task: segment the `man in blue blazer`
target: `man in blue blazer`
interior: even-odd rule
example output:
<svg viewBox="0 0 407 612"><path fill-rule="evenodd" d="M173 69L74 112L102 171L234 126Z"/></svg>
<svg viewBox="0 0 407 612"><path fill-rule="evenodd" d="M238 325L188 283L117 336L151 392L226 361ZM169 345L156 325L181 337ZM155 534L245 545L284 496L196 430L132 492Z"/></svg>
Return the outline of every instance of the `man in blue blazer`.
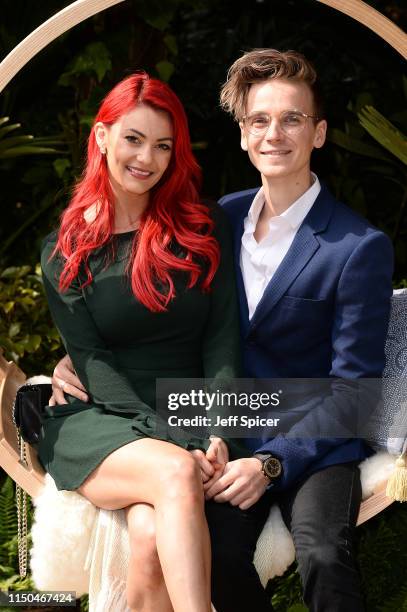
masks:
<svg viewBox="0 0 407 612"><path fill-rule="evenodd" d="M245 54L232 65L222 90L221 103L239 122L242 147L260 173L262 187L226 195L220 202L232 222L239 295L245 376L257 378L295 378L348 379L379 378L384 367L384 349L392 289L393 254L390 239L349 208L335 199L309 168L312 149L323 147L327 127L318 90L315 69L299 53L260 49ZM352 549L352 538L361 499L361 489L358 465L370 452L363 440L353 437L312 437L306 420L295 425L297 435L273 435L268 432L260 439L247 440L255 456L229 462L221 478L207 486L207 499L229 503L245 511L256 503L279 502L285 522L293 535L305 602L313 612L364 611ZM247 610L242 603L244 596L239 590L245 554L255 546L236 538L235 522L231 519L212 539L215 559L214 574L222 577L215 589L214 601L220 612ZM337 384L311 417L312 431L331 431L329 421L347 402L345 385ZM253 578L252 593L258 589ZM253 571L246 562L246 572ZM259 520L253 512L251 520Z"/></svg>

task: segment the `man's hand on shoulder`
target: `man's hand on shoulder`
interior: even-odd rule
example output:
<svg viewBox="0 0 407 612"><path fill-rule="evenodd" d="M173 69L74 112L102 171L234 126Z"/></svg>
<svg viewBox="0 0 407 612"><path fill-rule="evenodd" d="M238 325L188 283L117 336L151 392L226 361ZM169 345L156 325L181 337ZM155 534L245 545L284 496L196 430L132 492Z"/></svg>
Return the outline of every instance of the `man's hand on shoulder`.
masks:
<svg viewBox="0 0 407 612"><path fill-rule="evenodd" d="M50 405L61 405L67 403L64 393L66 393L84 402L88 402L89 398L84 388L76 374L71 360L69 356L65 355L57 364L54 370L52 378L52 384L53 394L50 401Z"/></svg>
<svg viewBox="0 0 407 612"><path fill-rule="evenodd" d="M214 499L214 501L222 503L227 502L234 506L239 506L240 509L245 510L249 508L256 503L265 492L270 482L268 478L263 475L261 462L256 458L252 457L250 458L244 458L228 462L221 477L214 483L208 482L205 486L205 496L207 500Z"/></svg>

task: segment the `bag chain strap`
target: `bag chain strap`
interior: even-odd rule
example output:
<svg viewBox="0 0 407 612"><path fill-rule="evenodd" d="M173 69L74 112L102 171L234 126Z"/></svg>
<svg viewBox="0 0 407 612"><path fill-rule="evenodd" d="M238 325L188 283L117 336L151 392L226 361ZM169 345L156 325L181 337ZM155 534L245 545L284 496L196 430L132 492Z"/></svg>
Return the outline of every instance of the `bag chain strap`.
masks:
<svg viewBox="0 0 407 612"><path fill-rule="evenodd" d="M27 500L27 494L25 490L16 483L16 495L17 517L18 528L17 532L19 568L20 577L24 578L27 574L28 542L28 523ZM28 465L27 460L26 445L17 426L15 419L14 405L13 403L12 412L12 417L16 430L18 445L20 456L20 461L24 466Z"/></svg>

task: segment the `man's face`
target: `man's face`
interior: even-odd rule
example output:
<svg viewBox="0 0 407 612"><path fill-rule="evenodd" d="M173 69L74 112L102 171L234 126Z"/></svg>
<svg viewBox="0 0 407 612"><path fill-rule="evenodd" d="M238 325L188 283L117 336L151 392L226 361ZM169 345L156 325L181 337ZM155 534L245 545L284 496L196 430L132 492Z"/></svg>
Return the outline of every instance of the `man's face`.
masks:
<svg viewBox="0 0 407 612"><path fill-rule="evenodd" d="M312 92L305 83L281 78L253 84L250 88L247 101L246 116L250 117L258 113L263 113L271 116L271 121L266 132L260 136L251 134L244 123L240 123L242 149L247 151L251 161L264 178L271 180L275 179L308 180L310 171L310 161L311 153L314 147L319 148L324 144L327 126L324 120L315 123L313 119L307 119L303 130L297 134L287 134L283 131L279 119L282 111L299 111L308 115L315 115Z"/></svg>

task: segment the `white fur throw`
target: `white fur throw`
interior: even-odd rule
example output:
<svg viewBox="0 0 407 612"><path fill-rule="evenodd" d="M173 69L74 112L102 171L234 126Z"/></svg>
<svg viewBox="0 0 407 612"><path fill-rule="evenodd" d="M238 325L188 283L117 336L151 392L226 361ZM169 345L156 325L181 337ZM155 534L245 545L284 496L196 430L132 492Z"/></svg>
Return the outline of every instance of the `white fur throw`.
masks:
<svg viewBox="0 0 407 612"><path fill-rule="evenodd" d="M125 585L129 554L126 519L123 510L109 511L97 509L78 493L57 490L51 477L47 473L45 490L35 501L35 518L32 532L31 569L35 586L42 590L75 590L78 596L89 592L90 612L126 612ZM272 506L268 519L258 541L255 556L255 565L264 586L271 577L283 574L294 559L295 554L291 536L284 524L278 506ZM371 495L376 485L387 479L394 468L395 457L382 451L361 463L361 480L364 500Z"/></svg>
<svg viewBox="0 0 407 612"><path fill-rule="evenodd" d="M34 583L39 590L49 591L74 590L80 595L88 592L89 584L89 572L84 570L84 564L89 548L90 535L94 524L98 517L99 510L81 495L72 491L58 491L51 476L46 473L46 483L42 494L34 499L35 509L32 531L31 567Z"/></svg>

